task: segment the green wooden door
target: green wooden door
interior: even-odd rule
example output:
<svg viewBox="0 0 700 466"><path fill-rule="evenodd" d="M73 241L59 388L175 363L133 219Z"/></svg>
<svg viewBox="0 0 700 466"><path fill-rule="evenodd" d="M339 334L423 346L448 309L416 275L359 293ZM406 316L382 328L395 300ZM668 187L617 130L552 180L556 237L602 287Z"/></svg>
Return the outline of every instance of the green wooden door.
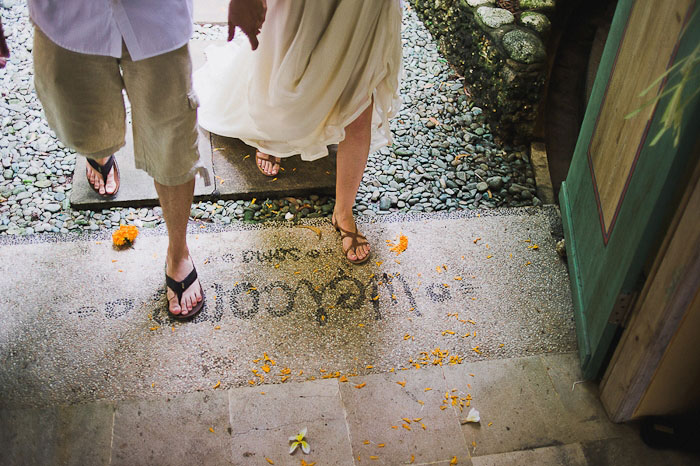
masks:
<svg viewBox="0 0 700 466"><path fill-rule="evenodd" d="M673 209L670 204L678 191L700 128L700 107L697 97L690 99L700 87L700 65L683 95L683 102L690 102L683 115L679 142L674 146L674 135L670 130L652 147L651 142L661 129L661 119L670 99L663 96L657 104L648 106L636 118L624 119L628 114L656 95L673 86L681 78L674 73L643 98L638 95L675 63L692 53L700 41L700 15L696 14L698 0L675 0L671 2L659 2L655 0L619 0L567 178L560 191L560 202L566 239L582 368L586 379L596 378L605 362L619 326L614 318L643 282L642 267L658 245Z"/></svg>

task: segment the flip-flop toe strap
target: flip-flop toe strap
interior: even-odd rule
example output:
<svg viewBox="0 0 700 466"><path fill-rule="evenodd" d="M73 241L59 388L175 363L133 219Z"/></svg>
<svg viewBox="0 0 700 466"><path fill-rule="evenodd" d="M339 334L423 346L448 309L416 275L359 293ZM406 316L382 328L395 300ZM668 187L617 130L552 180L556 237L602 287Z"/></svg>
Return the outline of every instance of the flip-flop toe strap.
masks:
<svg viewBox="0 0 700 466"><path fill-rule="evenodd" d="M115 162L114 155L111 155L107 161L104 165L99 165L96 160L88 158L87 160L90 166L94 169L99 172L103 179L103 182L106 183L107 182L107 178Z"/></svg>
<svg viewBox="0 0 700 466"><path fill-rule="evenodd" d="M175 292L178 298L178 304L182 304L181 303L182 294L197 280L197 273L195 267L184 280L180 281L176 281L166 274L166 285L174 292Z"/></svg>

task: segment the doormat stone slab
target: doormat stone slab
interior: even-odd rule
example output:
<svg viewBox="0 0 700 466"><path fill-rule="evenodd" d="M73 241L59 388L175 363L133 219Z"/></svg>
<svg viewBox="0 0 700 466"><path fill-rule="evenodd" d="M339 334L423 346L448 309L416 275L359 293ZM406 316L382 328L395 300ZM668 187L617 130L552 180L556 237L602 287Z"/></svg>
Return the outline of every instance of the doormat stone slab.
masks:
<svg viewBox="0 0 700 466"><path fill-rule="evenodd" d="M569 281L565 264L557 257L552 229L560 221L554 207L463 213L451 216L437 214L366 219L358 224L373 246L372 261L362 266L350 266L342 257L337 234L325 219L298 224L233 225L217 231L194 227L189 242L207 298L206 309L189 324L171 321L165 311L163 266L167 240L162 231L143 231L131 250L115 251L106 237L31 239L0 243L0 315L0 386L4 387L0 406L35 406L106 399L137 399L208 389L219 383L222 388L344 375L410 370L440 362L444 364L575 350L576 346ZM389 249L403 234L408 241L401 255Z"/></svg>
<svg viewBox="0 0 700 466"><path fill-rule="evenodd" d="M108 209L114 207L141 207L159 205L159 201L152 178L144 171L135 168L132 128L129 122L126 133L126 145L115 154L120 172L120 188L116 196L112 198L103 198L93 191L86 177L85 172L87 163L85 157L77 157L70 200L72 208L77 210L88 209ZM205 167L212 173L213 161L209 135L200 130L199 143L200 157ZM195 184L195 201L210 200L215 189L214 179L209 186L205 185L203 179L198 177Z"/></svg>
<svg viewBox="0 0 700 466"><path fill-rule="evenodd" d="M237 139L212 134L213 160L217 194L222 199L278 198L287 196L304 197L313 194L326 194L333 195L335 191L336 163L336 146L329 147L329 156L312 162L302 161L298 155L282 159L281 165L282 169L277 177L269 177L262 174L257 167L255 159L256 149Z"/></svg>

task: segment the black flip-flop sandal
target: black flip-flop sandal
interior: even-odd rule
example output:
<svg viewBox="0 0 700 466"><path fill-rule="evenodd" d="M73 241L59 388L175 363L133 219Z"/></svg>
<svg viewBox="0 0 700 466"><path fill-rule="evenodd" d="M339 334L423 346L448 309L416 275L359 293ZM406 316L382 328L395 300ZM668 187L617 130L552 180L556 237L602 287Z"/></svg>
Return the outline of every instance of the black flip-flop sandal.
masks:
<svg viewBox="0 0 700 466"><path fill-rule="evenodd" d="M176 281L165 273L166 283L166 307L167 312L172 318L180 320L186 320L190 319L199 313L205 305L205 296L200 282L200 285L199 283L202 300L196 305L185 315L171 313L169 309L169 300L167 300L167 289L170 288L176 295L179 303L182 308L181 300L182 295L195 281L198 277L196 269L193 263L193 269L183 281Z"/></svg>
<svg viewBox="0 0 700 466"><path fill-rule="evenodd" d="M104 198L110 198L116 195L120 186L120 178L119 169L114 155L111 155L105 164L101 166L93 159L87 158L88 163L95 171L99 172L105 185L110 171L114 166L116 187L114 193L110 193L100 194L99 190L92 184L88 177L88 182L93 190L99 195ZM87 167L86 169L86 177L87 175Z"/></svg>

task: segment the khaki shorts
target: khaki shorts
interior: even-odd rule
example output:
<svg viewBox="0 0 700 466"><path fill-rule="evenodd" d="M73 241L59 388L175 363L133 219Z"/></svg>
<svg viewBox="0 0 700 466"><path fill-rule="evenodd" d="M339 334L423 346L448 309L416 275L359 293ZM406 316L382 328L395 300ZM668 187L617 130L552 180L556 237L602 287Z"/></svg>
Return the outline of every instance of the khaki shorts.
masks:
<svg viewBox="0 0 700 466"><path fill-rule="evenodd" d="M197 143L198 133L196 123L197 101L191 86L191 62L187 45L159 56L133 62L124 46L122 59L72 52L53 43L39 28L35 27L33 52L35 87L50 126L65 145L88 158L101 158L111 155L125 145L126 113L122 90L125 89L130 100L133 126L135 167L146 171L159 184L174 186L189 182L198 173L209 181L208 171L201 165Z"/></svg>

